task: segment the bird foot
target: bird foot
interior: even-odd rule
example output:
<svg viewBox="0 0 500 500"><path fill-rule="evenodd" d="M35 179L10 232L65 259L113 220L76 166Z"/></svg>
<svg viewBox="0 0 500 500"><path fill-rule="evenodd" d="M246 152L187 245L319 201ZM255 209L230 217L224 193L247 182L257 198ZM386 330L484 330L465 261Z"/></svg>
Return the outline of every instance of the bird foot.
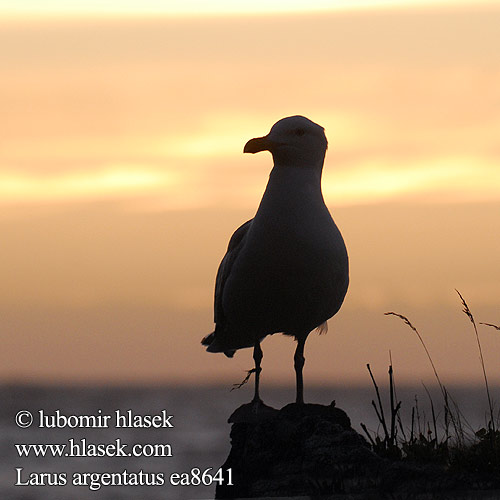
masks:
<svg viewBox="0 0 500 500"><path fill-rule="evenodd" d="M230 423L255 423L274 416L278 410L265 404L259 399L255 399L249 403L242 405L234 411L227 421Z"/></svg>

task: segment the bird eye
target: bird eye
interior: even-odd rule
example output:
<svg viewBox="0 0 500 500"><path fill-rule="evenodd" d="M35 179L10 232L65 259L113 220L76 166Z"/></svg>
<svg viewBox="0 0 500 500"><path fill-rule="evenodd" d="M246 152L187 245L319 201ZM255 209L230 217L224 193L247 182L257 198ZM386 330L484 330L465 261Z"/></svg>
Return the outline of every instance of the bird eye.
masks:
<svg viewBox="0 0 500 500"><path fill-rule="evenodd" d="M297 129L295 132L295 133L297 136L301 136L304 135L305 131L302 129Z"/></svg>

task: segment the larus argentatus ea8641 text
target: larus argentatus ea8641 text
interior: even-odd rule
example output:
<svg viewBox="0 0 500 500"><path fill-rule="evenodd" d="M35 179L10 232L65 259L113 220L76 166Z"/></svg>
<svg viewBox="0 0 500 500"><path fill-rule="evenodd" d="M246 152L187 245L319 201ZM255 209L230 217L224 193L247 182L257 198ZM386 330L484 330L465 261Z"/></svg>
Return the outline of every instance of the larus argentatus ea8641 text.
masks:
<svg viewBox="0 0 500 500"><path fill-rule="evenodd" d="M217 274L215 289L215 331L201 340L209 352L223 352L231 358L237 349L254 347L255 375L255 393L253 403L260 404L259 388L262 354L260 343L266 335L281 333L295 337L297 345L294 357L296 376L296 403L303 403L303 388L304 344L310 332L326 323L340 309L347 291L349 279L347 251L343 239L324 202L321 189L321 175L327 147L327 140L323 128L303 116L291 116L278 121L267 136L249 140L244 149L244 153L255 153L266 150L271 152L274 163L265 192L255 217L238 228L232 236Z"/></svg>

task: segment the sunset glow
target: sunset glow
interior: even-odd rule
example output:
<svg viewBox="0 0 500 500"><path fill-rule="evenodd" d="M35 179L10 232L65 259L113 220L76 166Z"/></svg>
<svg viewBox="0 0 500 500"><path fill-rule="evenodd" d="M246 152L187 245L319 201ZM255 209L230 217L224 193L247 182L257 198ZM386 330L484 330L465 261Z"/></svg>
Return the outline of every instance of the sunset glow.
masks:
<svg viewBox="0 0 500 500"><path fill-rule="evenodd" d="M38 177L14 174L1 174L0 179L0 203L38 203L76 202L89 199L98 199L104 197L115 197L132 192L134 194L146 190L168 188L174 184L172 177L162 173L146 170L138 166L117 166L98 172L94 171L89 173L82 172L70 174L56 175L46 175Z"/></svg>
<svg viewBox="0 0 500 500"><path fill-rule="evenodd" d="M4 6L0 4L0 10L15 15L30 15L34 14L55 15L87 14L96 15L122 14L127 15L141 14L194 15L248 14L263 13L271 14L276 13L297 13L321 11L325 11L422 6L438 6L475 4L470 0L352 0L348 2L341 0L311 0L307 2L303 0L274 0L270 1L260 0L247 0L236 2L228 0L219 0L208 2L201 0L186 0L182 2L150 0L132 0L84 1L80 0L69 2L62 0L51 0L42 2L38 0L24 0ZM482 0L481 4L494 3L494 0Z"/></svg>
<svg viewBox="0 0 500 500"><path fill-rule="evenodd" d="M464 382L479 377L462 320L454 289L459 287L483 322L500 323L500 165L500 50L498 2L400 0L203 2L118 1L110 2L27 1L0 3L2 77L0 81L0 221L2 237L0 308L4 319L0 378L13 379L124 380L131 358L137 371L133 380L219 380L248 369L249 353L240 354L236 366L205 354L198 343L211 328L214 276L233 230L255 214L273 164L269 153L242 154L247 139L267 134L274 122L287 115L303 114L324 127L329 143L323 177L323 195L346 240L351 262L352 283L344 307L331 323L331 333L310 344L310 380L318 380L330 370L347 379L362 379L367 361L385 366L389 349L405 365L400 378L427 377L427 367L414 353L415 345L382 315L388 309L415 316L426 332L443 372ZM487 330L484 341L486 355L498 360L498 340ZM269 379L283 381L279 363L270 362ZM66 346L63 354L38 355L47 345ZM265 355L280 361L289 354L271 346ZM73 344L97 357L90 368ZM107 360L119 352L124 358L109 370ZM138 345L145 345L142 360L136 361ZM333 365L322 353L335 352Z"/></svg>

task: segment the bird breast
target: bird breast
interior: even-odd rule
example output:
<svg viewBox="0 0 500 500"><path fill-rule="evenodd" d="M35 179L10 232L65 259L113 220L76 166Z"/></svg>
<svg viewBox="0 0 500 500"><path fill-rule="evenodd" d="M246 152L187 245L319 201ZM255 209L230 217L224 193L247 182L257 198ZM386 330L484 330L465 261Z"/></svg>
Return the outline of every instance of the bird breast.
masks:
<svg viewBox="0 0 500 500"><path fill-rule="evenodd" d="M299 172L295 177L288 175L273 175L273 171L260 206L248 232L224 288L223 305L227 319L234 327L247 329L262 330L262 334L280 332L296 334L298 330L309 332L335 314L340 307L347 289L348 277L347 252L341 235L324 203L318 177Z"/></svg>

